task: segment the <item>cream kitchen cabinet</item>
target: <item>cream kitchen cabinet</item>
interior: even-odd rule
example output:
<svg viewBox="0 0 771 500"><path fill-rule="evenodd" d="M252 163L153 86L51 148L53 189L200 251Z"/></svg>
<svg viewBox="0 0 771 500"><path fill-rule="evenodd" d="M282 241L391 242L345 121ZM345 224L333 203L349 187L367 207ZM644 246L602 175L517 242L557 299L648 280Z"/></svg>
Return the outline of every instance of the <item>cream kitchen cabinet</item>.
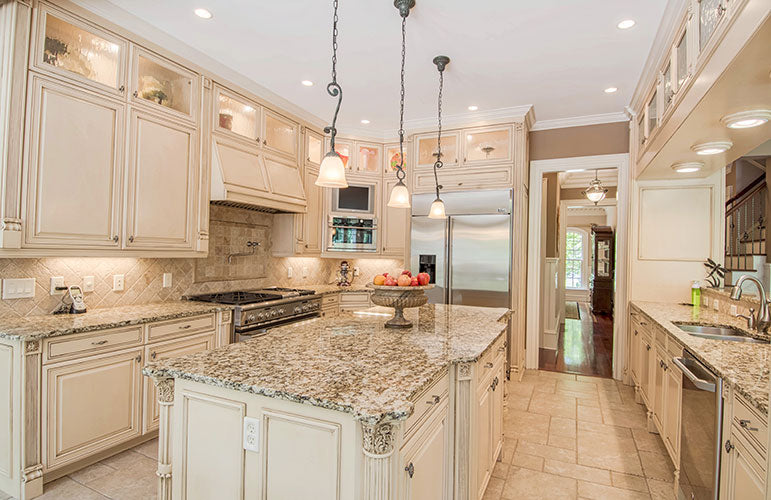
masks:
<svg viewBox="0 0 771 500"><path fill-rule="evenodd" d="M231 138L246 141L248 145L260 146L262 138L262 107L246 98L215 83L213 94L213 102L214 110L212 114L213 121L212 130Z"/></svg>
<svg viewBox="0 0 771 500"><path fill-rule="evenodd" d="M340 300L340 293L334 293L332 294L324 294L322 297L322 302L321 315L324 317L332 316L336 316L339 314Z"/></svg>
<svg viewBox="0 0 771 500"><path fill-rule="evenodd" d="M437 157L437 148L438 144L436 132L417 135L414 140L415 146L415 165L416 169L427 169L433 167ZM441 140L442 156L444 167L459 166L460 154L460 131L449 131L443 133Z"/></svg>
<svg viewBox="0 0 771 500"><path fill-rule="evenodd" d="M318 170L307 166L304 175L304 182L306 201L306 212L302 214L274 214L272 255L276 256L317 255L322 252L323 238L323 215L324 207L323 200L324 188L315 185L315 181L318 175Z"/></svg>
<svg viewBox="0 0 771 500"><path fill-rule="evenodd" d="M642 332L643 337L640 344L640 378L639 393L644 403L650 408L652 405L652 378L655 367L655 352L653 343L646 331Z"/></svg>
<svg viewBox="0 0 771 500"><path fill-rule="evenodd" d="M360 292L341 292L340 297L340 311L350 311L352 312L362 310L371 307L370 297L370 293L366 291Z"/></svg>
<svg viewBox="0 0 771 500"><path fill-rule="evenodd" d="M629 359L630 373L632 384L637 388L640 382L640 355L641 337L639 329L639 325L633 312L630 321L632 335L630 337Z"/></svg>
<svg viewBox="0 0 771 500"><path fill-rule="evenodd" d="M39 3L37 21L32 50L32 66L36 71L68 80L81 86L122 98L126 95L126 65L128 44L126 40L47 3Z"/></svg>
<svg viewBox="0 0 771 500"><path fill-rule="evenodd" d="M324 139L322 135L305 127L305 145L304 149L306 168L311 167L318 170L324 155Z"/></svg>
<svg viewBox="0 0 771 500"><path fill-rule="evenodd" d="M405 500L443 500L451 497L448 464L448 459L450 447L449 438L449 413L446 393L438 402L430 401L434 406L429 416L407 440L400 451L401 459L403 466L403 493L401 498Z"/></svg>
<svg viewBox="0 0 771 500"><path fill-rule="evenodd" d="M465 169L443 169L438 172L439 182L443 187L443 191L455 191L474 190L511 187L513 180L513 167L509 164L490 167L475 167L472 172ZM416 171L414 177L414 193L431 193L435 191L435 178L432 170Z"/></svg>
<svg viewBox="0 0 771 500"><path fill-rule="evenodd" d="M663 437L661 430L663 426L665 395L665 372L667 365L665 360L666 356L664 350L657 346L653 350L655 354L653 356L654 363L652 375L652 405L651 410L653 423Z"/></svg>
<svg viewBox="0 0 771 500"><path fill-rule="evenodd" d="M39 248L120 248L122 185L124 154L123 140L126 107L118 101L56 82L44 76L33 75L30 79L29 89L30 131L27 138L29 155L25 211L23 219L25 224L25 246Z"/></svg>
<svg viewBox="0 0 771 500"><path fill-rule="evenodd" d="M130 79L131 103L136 106L151 109L158 113L197 123L200 110L200 80L197 74L179 65L138 46L132 44L132 52L131 75Z"/></svg>
<svg viewBox="0 0 771 500"><path fill-rule="evenodd" d="M291 159L297 161L298 154L299 134L299 125L295 122L265 107L262 114L263 118L263 124L262 128L263 132L262 146L268 151Z"/></svg>
<svg viewBox="0 0 771 500"><path fill-rule="evenodd" d="M58 468L141 435L142 375L143 349L140 347L47 365L43 367L42 404L44 439L44 472Z"/></svg>
<svg viewBox="0 0 771 500"><path fill-rule="evenodd" d="M482 498L489 482L494 464L490 464L490 457L492 453L491 432L491 426L493 415L493 408L492 391L489 386L484 384L477 389L476 410L476 415L477 421L475 429L477 446L476 451L476 470L477 490L475 498Z"/></svg>
<svg viewBox="0 0 771 500"><path fill-rule="evenodd" d="M470 129L463 130L462 151L463 165L471 166L476 165L488 165L500 163L513 163L513 143L512 130L510 126L493 127Z"/></svg>
<svg viewBox="0 0 771 500"><path fill-rule="evenodd" d="M380 226L381 250L381 255L386 256L405 257L407 246L407 236L409 229L410 213L410 209L388 207L387 203L392 189L397 184L397 180L394 178L384 180L383 185L384 190L381 198L382 202Z"/></svg>
<svg viewBox="0 0 771 500"><path fill-rule="evenodd" d="M400 148L399 143L384 144L383 149L384 153L383 158L383 166L384 178L388 178L389 175L395 175L401 156L401 149L403 150L405 158L403 167L409 179L412 171L409 163L410 157L409 150L411 146L411 142L405 142L402 148Z"/></svg>
<svg viewBox="0 0 771 500"><path fill-rule="evenodd" d="M678 367L673 363L670 356L666 363L664 389L665 393L664 404L664 415L662 424L664 430L662 437L665 445L675 463L680 463L680 447L682 392L682 373Z"/></svg>
<svg viewBox="0 0 771 500"><path fill-rule="evenodd" d="M139 248L192 250L194 245L195 190L197 185L198 161L198 137L195 128L144 112L134 111L131 118L131 142L129 160L125 239L127 248Z"/></svg>
<svg viewBox="0 0 771 500"><path fill-rule="evenodd" d="M739 429L732 430L731 438L725 441L722 467L727 468L727 484L723 486L721 499L730 500L766 500L765 465L760 456L740 433Z"/></svg>
<svg viewBox="0 0 771 500"><path fill-rule="evenodd" d="M210 350L215 347L216 337L214 331L205 333L146 346L144 350L145 361L150 362ZM144 398L143 433L147 433L158 429L160 408L157 399L157 390L150 378L144 376Z"/></svg>
<svg viewBox="0 0 771 500"><path fill-rule="evenodd" d="M364 179L380 179L383 153L382 145L366 142L361 142L348 139L335 139L335 150L341 157L346 170L347 175L357 178ZM327 138L326 143L325 151L329 151L330 147L330 142Z"/></svg>

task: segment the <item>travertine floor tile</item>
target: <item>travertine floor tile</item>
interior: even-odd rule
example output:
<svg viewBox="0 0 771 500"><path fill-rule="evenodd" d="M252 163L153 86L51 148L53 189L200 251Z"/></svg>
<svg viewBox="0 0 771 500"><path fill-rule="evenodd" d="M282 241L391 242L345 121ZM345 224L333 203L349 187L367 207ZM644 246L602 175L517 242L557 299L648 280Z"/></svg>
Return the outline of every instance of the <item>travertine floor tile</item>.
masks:
<svg viewBox="0 0 771 500"><path fill-rule="evenodd" d="M544 472L566 477L583 480L606 485L611 485L611 479L610 472L605 469L600 469L571 463L567 463L554 460L546 459L544 465Z"/></svg>
<svg viewBox="0 0 771 500"><path fill-rule="evenodd" d="M663 455L657 452L641 451L639 453L642 464L645 477L668 482L674 482L674 467L668 455Z"/></svg>
<svg viewBox="0 0 771 500"><path fill-rule="evenodd" d="M510 465L502 462L496 462L492 472L492 477L494 477L502 479L506 479L509 471Z"/></svg>
<svg viewBox="0 0 771 500"><path fill-rule="evenodd" d="M152 500L157 498L157 484L155 474L157 462L148 458L141 454L132 452L134 456L134 463L112 473L87 483L87 486L114 500Z"/></svg>
<svg viewBox="0 0 771 500"><path fill-rule="evenodd" d="M491 477L489 481L482 500L499 500L505 483L505 479Z"/></svg>
<svg viewBox="0 0 771 500"><path fill-rule="evenodd" d="M609 410L603 409L602 416L605 424L631 428L636 428L643 429L647 428L647 419L644 413L641 413L637 411L629 411Z"/></svg>
<svg viewBox="0 0 771 500"><path fill-rule="evenodd" d="M579 434L583 432L592 432L615 435L614 436L632 438L632 433L629 428L607 425L598 423L579 421L577 426Z"/></svg>
<svg viewBox="0 0 771 500"><path fill-rule="evenodd" d="M611 434L606 434L591 432L578 432L578 463L584 465L612 470L630 474L642 475L642 468L633 439L629 437L622 437Z"/></svg>
<svg viewBox="0 0 771 500"><path fill-rule="evenodd" d="M575 451L546 445L543 445L526 441L519 441L517 449L517 453L523 453L528 455L532 455L548 459L560 460L566 462L575 463L576 459L576 455Z"/></svg>
<svg viewBox="0 0 771 500"><path fill-rule="evenodd" d="M599 423L603 423L603 416L602 411L598 408L594 408L586 406L580 405L577 408L577 418L579 421Z"/></svg>
<svg viewBox="0 0 771 500"><path fill-rule="evenodd" d="M575 438L576 436L576 420L568 418L558 417L551 417L548 433L551 435L556 435Z"/></svg>
<svg viewBox="0 0 771 500"><path fill-rule="evenodd" d="M576 418L576 404L574 398L564 398L560 401L552 399L545 399L534 397L531 401L527 412L551 416L554 416L566 418Z"/></svg>
<svg viewBox="0 0 771 500"><path fill-rule="evenodd" d="M538 471L542 471L543 467L544 459L538 456L529 455L522 453L516 452L513 457L512 462L512 469L515 467L528 469Z"/></svg>
<svg viewBox="0 0 771 500"><path fill-rule="evenodd" d="M66 476L45 485L43 495L37 498L40 500L103 500L107 497L81 484Z"/></svg>
<svg viewBox="0 0 771 500"><path fill-rule="evenodd" d="M158 459L158 439L156 438L140 445L136 446L133 450L151 459L156 460Z"/></svg>
<svg viewBox="0 0 771 500"><path fill-rule="evenodd" d="M544 378L556 379L562 381L575 381L577 376L571 374L539 370L538 373L539 377Z"/></svg>
<svg viewBox="0 0 771 500"><path fill-rule="evenodd" d="M638 449L637 450L655 452L661 454L667 454L666 449L659 435L647 431L647 429L632 429L633 436Z"/></svg>
<svg viewBox="0 0 771 500"><path fill-rule="evenodd" d="M612 471L611 473L612 485L616 487L626 489L643 492L648 492L648 486L645 478L643 477L616 472Z"/></svg>
<svg viewBox="0 0 771 500"><path fill-rule="evenodd" d="M578 493L582 498L601 500L650 500L650 494L631 490L627 490L589 482L578 481Z"/></svg>
<svg viewBox="0 0 771 500"><path fill-rule="evenodd" d="M116 469L108 466L100 462L70 474L69 477L79 483L84 484L109 474L113 473Z"/></svg>
<svg viewBox="0 0 771 500"><path fill-rule="evenodd" d="M674 485L672 482L668 482L652 479L648 479L647 481L652 500L675 500Z"/></svg>
<svg viewBox="0 0 771 500"><path fill-rule="evenodd" d="M595 396L598 392L598 387L595 383L591 382L583 382L567 380L559 380L556 387L557 390L561 390L579 392L589 393Z"/></svg>
<svg viewBox="0 0 771 500"><path fill-rule="evenodd" d="M508 500L532 499L536 500L573 499L577 498L576 480L550 474L521 469L511 472L504 485L502 498Z"/></svg>
<svg viewBox="0 0 771 500"><path fill-rule="evenodd" d="M576 449L576 438L552 434L549 434L548 441L547 445L575 451Z"/></svg>

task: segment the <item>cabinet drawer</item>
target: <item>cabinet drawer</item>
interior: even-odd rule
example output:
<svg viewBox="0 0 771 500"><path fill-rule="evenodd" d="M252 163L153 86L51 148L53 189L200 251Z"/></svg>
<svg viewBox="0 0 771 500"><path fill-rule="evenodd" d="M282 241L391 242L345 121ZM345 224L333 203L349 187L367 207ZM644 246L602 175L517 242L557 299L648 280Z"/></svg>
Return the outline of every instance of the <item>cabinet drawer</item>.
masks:
<svg viewBox="0 0 771 500"><path fill-rule="evenodd" d="M339 300L342 305L349 304L369 304L369 292L350 292L348 293L343 293L339 295Z"/></svg>
<svg viewBox="0 0 771 500"><path fill-rule="evenodd" d="M142 344L142 325L128 327L104 330L71 336L54 337L45 339L43 343L44 363L59 361L76 357L100 353Z"/></svg>
<svg viewBox="0 0 771 500"><path fill-rule="evenodd" d="M509 165L504 167L464 169L460 170L450 170L443 172L442 183L445 190L452 191L456 191L470 189L488 189L492 187L506 186L510 186L512 182L512 169ZM416 172L415 177L415 193L421 193L433 192L435 188L435 179L432 171L424 172Z"/></svg>
<svg viewBox="0 0 771 500"><path fill-rule="evenodd" d="M448 396L449 386L449 376L446 372L441 378L434 383L427 389L419 394L420 395L413 399L414 409L413 413L407 420L405 429L408 434L416 425L424 420L433 408L437 407L440 402Z"/></svg>
<svg viewBox="0 0 771 500"><path fill-rule="evenodd" d="M201 332L215 329L215 316L213 313L206 315L167 321L151 324L148 328L148 343L163 338L167 338Z"/></svg>
<svg viewBox="0 0 771 500"><path fill-rule="evenodd" d="M322 297L322 307L329 305L336 304L340 303L340 294L328 294L323 296Z"/></svg>
<svg viewBox="0 0 771 500"><path fill-rule="evenodd" d="M760 416L745 403L741 395L735 394L733 404L733 420L736 427L743 436L765 456L767 452L767 445L768 429L767 420Z"/></svg>
<svg viewBox="0 0 771 500"><path fill-rule="evenodd" d="M505 355L505 335L503 335L495 341L483 354L478 361L478 373L480 382L490 373L492 372L494 365L498 364Z"/></svg>

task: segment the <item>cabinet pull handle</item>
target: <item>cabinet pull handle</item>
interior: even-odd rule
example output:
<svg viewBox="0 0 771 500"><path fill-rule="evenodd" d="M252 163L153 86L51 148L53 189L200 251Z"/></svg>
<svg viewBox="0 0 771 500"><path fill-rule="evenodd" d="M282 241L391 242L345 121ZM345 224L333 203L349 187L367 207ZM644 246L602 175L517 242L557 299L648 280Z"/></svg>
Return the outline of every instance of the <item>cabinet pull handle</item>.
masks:
<svg viewBox="0 0 771 500"><path fill-rule="evenodd" d="M191 325L189 324L183 326L179 326L180 331L181 330L185 330L191 328Z"/></svg>
<svg viewBox="0 0 771 500"><path fill-rule="evenodd" d="M142 359L142 355L141 354L139 355L135 358L135 360L137 363L141 363Z"/></svg>
<svg viewBox="0 0 771 500"><path fill-rule="evenodd" d="M96 346L103 345L109 342L107 341L109 340L103 340L99 341L91 342L91 344Z"/></svg>
<svg viewBox="0 0 771 500"><path fill-rule="evenodd" d="M640 324L643 326L647 326L647 323L642 321L640 321Z"/></svg>
<svg viewBox="0 0 771 500"><path fill-rule="evenodd" d="M125 91L125 86L123 85L121 85L118 89L121 93Z"/></svg>
<svg viewBox="0 0 771 500"><path fill-rule="evenodd" d="M262 141L263 145L267 146L265 145L267 145L267 141L265 140Z"/></svg>
<svg viewBox="0 0 771 500"><path fill-rule="evenodd" d="M755 427L750 427L751 421L747 419L740 419L739 423L741 427L750 431L757 432L759 429Z"/></svg>
<svg viewBox="0 0 771 500"><path fill-rule="evenodd" d="M134 91L133 93L133 97L137 98L138 96L138 91Z"/></svg>
<svg viewBox="0 0 771 500"><path fill-rule="evenodd" d="M426 401L426 404L433 405L437 404L439 403L441 399L440 396L436 395L433 395L431 400Z"/></svg>
<svg viewBox="0 0 771 500"><path fill-rule="evenodd" d="M157 353L156 352L152 352L150 356L151 358L151 359L155 360L157 356Z"/></svg>
<svg viewBox="0 0 771 500"><path fill-rule="evenodd" d="M131 237L130 235L128 239L130 243L133 243L134 239L134 238L133 234Z"/></svg>
<svg viewBox="0 0 771 500"><path fill-rule="evenodd" d="M488 369L493 367L493 363L489 362L485 364L485 367L488 368Z"/></svg>
<svg viewBox="0 0 771 500"><path fill-rule="evenodd" d="M646 350L650 351L651 350L651 346L650 345L646 345Z"/></svg>
<svg viewBox="0 0 771 500"><path fill-rule="evenodd" d="M115 243L117 243L119 241L119 237L120 236L116 235L112 238Z"/></svg>
<svg viewBox="0 0 771 500"><path fill-rule="evenodd" d="M727 453L730 453L735 447L731 442L730 440L727 440L725 444L725 449Z"/></svg>
<svg viewBox="0 0 771 500"><path fill-rule="evenodd" d="M499 347L498 352L504 352L506 348L505 344L504 346Z"/></svg>
<svg viewBox="0 0 771 500"><path fill-rule="evenodd" d="M639 335L638 334L638 332L635 328L634 333L635 336Z"/></svg>
<svg viewBox="0 0 771 500"><path fill-rule="evenodd" d="M412 462L410 462L404 469L408 474L411 479L414 475L414 466Z"/></svg>

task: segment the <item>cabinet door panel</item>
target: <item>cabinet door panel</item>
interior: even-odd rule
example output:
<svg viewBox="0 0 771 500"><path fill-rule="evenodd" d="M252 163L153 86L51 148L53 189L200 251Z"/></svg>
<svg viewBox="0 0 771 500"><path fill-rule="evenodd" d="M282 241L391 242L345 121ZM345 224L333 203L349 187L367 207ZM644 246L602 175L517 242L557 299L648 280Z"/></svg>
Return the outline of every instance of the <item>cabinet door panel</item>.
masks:
<svg viewBox="0 0 771 500"><path fill-rule="evenodd" d="M356 166L356 171L359 173L380 175L380 170L382 151L380 146L373 144L365 144L357 143L357 148L358 154Z"/></svg>
<svg viewBox="0 0 771 500"><path fill-rule="evenodd" d="M445 494L447 478L446 470L447 440L447 411L445 406L440 412L442 416L430 418L423 426L427 429L423 432L419 431L404 447L403 462L406 466L412 465L414 473L411 478L404 472L406 487L406 499L413 500L441 500L445 498Z"/></svg>
<svg viewBox="0 0 771 500"><path fill-rule="evenodd" d="M306 128L306 143L305 150L306 162L319 168L323 155L323 137L320 135Z"/></svg>
<svg viewBox="0 0 771 500"><path fill-rule="evenodd" d="M30 137L29 180L25 237L28 244L85 247L115 247L119 230L123 123L124 105L84 92L78 92L38 77L33 77L30 90L32 115Z"/></svg>
<svg viewBox="0 0 771 500"><path fill-rule="evenodd" d="M303 215L303 234L304 246L303 253L314 254L318 254L322 251L323 203L323 188L315 185L315 180L318 174L314 171L308 170L305 174L305 181L307 208L307 212Z"/></svg>
<svg viewBox="0 0 771 500"><path fill-rule="evenodd" d="M184 339L152 345L145 348L145 359L148 363L165 359L210 350L215 347L215 333L207 333ZM159 414L160 406L157 399L157 391L151 378L144 376L144 408L143 433L147 433L158 428L159 424Z"/></svg>
<svg viewBox="0 0 771 500"><path fill-rule="evenodd" d="M43 413L45 420L46 470L50 470L138 436L141 430L140 416L142 383L141 367L142 349L138 348L112 355L88 357L72 362L50 365L43 368L44 392L45 397Z"/></svg>
<svg viewBox="0 0 771 500"><path fill-rule="evenodd" d="M732 431L731 442L735 445L731 453L733 456L728 460L729 474L729 489L728 500L765 500L765 486L763 480L761 467L752 456L744 441L740 438L734 437L739 432L735 427Z"/></svg>
<svg viewBox="0 0 771 500"><path fill-rule="evenodd" d="M653 375L654 384L653 391L653 417L654 423L663 437L663 426L665 394L665 380L664 359L660 350L656 349L654 370Z"/></svg>
<svg viewBox="0 0 771 500"><path fill-rule="evenodd" d="M410 215L409 209L388 207L387 203L390 196L391 191L397 182L396 180L390 180L385 182L385 189L382 198L383 202L381 231L382 237L382 255L404 256L406 251L409 215Z"/></svg>
<svg viewBox="0 0 771 500"><path fill-rule="evenodd" d="M438 144L436 133L425 135L417 138L416 148L417 150L417 167L432 167L437 158ZM447 134L443 134L441 141L442 155L442 160L445 166L458 165L459 149L458 150L459 132L452 132Z"/></svg>
<svg viewBox="0 0 771 500"><path fill-rule="evenodd" d="M653 367L654 359L653 349L648 340L643 337L640 347L640 390L646 405L651 406L652 402L650 398L650 391L651 371Z"/></svg>
<svg viewBox="0 0 771 500"><path fill-rule="evenodd" d="M679 463L680 430L682 387L682 373L674 364L670 362L666 371L666 387L665 416L663 424L665 431L665 443L670 452L675 463Z"/></svg>
<svg viewBox="0 0 771 500"><path fill-rule="evenodd" d="M132 118L132 141L131 162L129 170L129 192L127 226L127 246L163 249L183 249L192 247L192 237L193 191L195 184L197 161L195 153L196 130L142 113L135 113Z"/></svg>
<svg viewBox="0 0 771 500"><path fill-rule="evenodd" d="M479 397L477 405L476 426L476 462L477 488L478 486L477 498L481 498L487 485L491 472L491 466L490 462L492 441L491 440L492 406L491 391L486 384L482 392L478 394Z"/></svg>
<svg viewBox="0 0 771 500"><path fill-rule="evenodd" d="M299 170L295 164L290 163L286 160L271 157L266 155L264 159L265 168L271 183L272 193L279 196L292 198L301 203L305 202L305 192L302 179Z"/></svg>
<svg viewBox="0 0 771 500"><path fill-rule="evenodd" d="M490 464L491 471L495 464L501 451L503 443L503 416L504 394L504 385L505 377L503 360L501 359L498 363L497 373L494 379L496 382L493 390L492 397L491 434L491 449Z"/></svg>
<svg viewBox="0 0 771 500"><path fill-rule="evenodd" d="M148 105L164 112L171 112L184 118L195 119L198 114L199 101L198 76L194 73L178 65L133 45L132 72L132 102L142 105Z"/></svg>
<svg viewBox="0 0 771 500"><path fill-rule="evenodd" d="M393 174L398 170L397 166L400 162L401 156L399 144L389 144L385 145L384 166L384 173L387 177L388 173ZM403 149L405 157L403 167L409 178L410 170L408 163L409 159L408 150L408 144L405 144Z"/></svg>
<svg viewBox="0 0 771 500"><path fill-rule="evenodd" d="M263 115L264 117L264 135L263 144L267 150L279 153L296 160L297 155L298 133L298 125L292 121L265 108Z"/></svg>
<svg viewBox="0 0 771 500"><path fill-rule="evenodd" d="M258 143L260 142L261 114L261 109L258 105L238 96L229 93L218 87L215 92L214 128L218 131L229 134L234 134L239 137Z"/></svg>
<svg viewBox="0 0 771 500"><path fill-rule="evenodd" d="M487 164L503 162L507 162L512 160L512 137L511 128L505 127L506 128L488 129L482 129L466 130L463 135L464 137L463 145L464 151L464 156L463 160L465 164Z"/></svg>

